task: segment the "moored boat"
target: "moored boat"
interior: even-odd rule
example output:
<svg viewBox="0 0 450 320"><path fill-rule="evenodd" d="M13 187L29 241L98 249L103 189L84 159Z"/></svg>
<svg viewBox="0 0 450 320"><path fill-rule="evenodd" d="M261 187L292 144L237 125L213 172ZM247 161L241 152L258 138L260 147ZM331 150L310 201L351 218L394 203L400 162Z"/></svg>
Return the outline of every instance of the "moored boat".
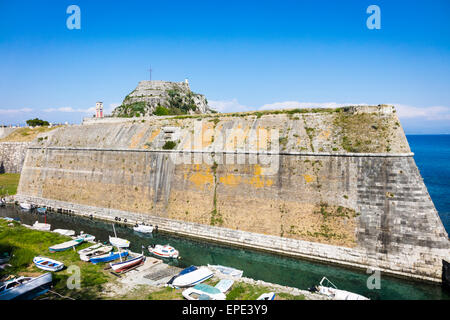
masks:
<svg viewBox="0 0 450 320"><path fill-rule="evenodd" d="M234 284L234 280L228 279L221 279L215 286L215 288L219 289L220 291L224 293L228 291L232 286Z"/></svg>
<svg viewBox="0 0 450 320"><path fill-rule="evenodd" d="M17 278L7 281L0 286L0 300L24 299L28 300L47 292L50 287L52 283L52 273L47 273L37 277L21 277Z"/></svg>
<svg viewBox="0 0 450 320"><path fill-rule="evenodd" d="M224 275L230 276L236 278L241 278L243 274L243 270L241 270L230 267L219 265L208 265L210 264L206 265L211 269L220 273Z"/></svg>
<svg viewBox="0 0 450 320"><path fill-rule="evenodd" d="M59 234L67 236L71 236L75 235L75 231L74 230L62 229L56 229L52 231L58 233L59 233Z"/></svg>
<svg viewBox="0 0 450 320"><path fill-rule="evenodd" d="M19 203L20 208L24 210L30 210L32 209L32 205L30 203L22 202L24 203Z"/></svg>
<svg viewBox="0 0 450 320"><path fill-rule="evenodd" d="M180 287L178 288L184 287L193 286L206 280L212 277L215 274L211 270L204 266L199 267L191 266L181 271L177 276L176 276L171 279L168 284L174 287Z"/></svg>
<svg viewBox="0 0 450 320"><path fill-rule="evenodd" d="M122 258L128 256L128 251L124 251L120 252L111 252L107 254L102 255L93 257L89 259L90 262L94 264L113 261L119 259L119 257Z"/></svg>
<svg viewBox="0 0 450 320"><path fill-rule="evenodd" d="M154 229L154 227L152 225L148 226L149 225L145 225L141 224L143 225L137 225L133 227L133 230L137 232L144 233L152 233Z"/></svg>
<svg viewBox="0 0 450 320"><path fill-rule="evenodd" d="M120 248L128 248L130 244L130 240L129 242L128 240L116 237L111 237L110 235L109 240L109 242L114 246Z"/></svg>
<svg viewBox="0 0 450 320"><path fill-rule="evenodd" d="M78 252L82 261L86 261L86 262L90 261L90 259L98 256L106 254L112 251L114 247L110 246L105 246L101 244L99 246L95 245L86 249L84 249ZM92 248L92 247L96 247L97 248Z"/></svg>
<svg viewBox="0 0 450 320"><path fill-rule="evenodd" d="M66 250L74 247L77 246L83 242L83 239L75 239L66 242L54 245L50 247L49 246L49 251L52 252L57 252Z"/></svg>
<svg viewBox="0 0 450 320"><path fill-rule="evenodd" d="M330 297L334 300L370 300L370 299L366 297L359 294L343 290L338 289L332 282L325 277L323 277L320 282L319 285L314 288L314 292L315 291L319 293Z"/></svg>
<svg viewBox="0 0 450 320"><path fill-rule="evenodd" d="M274 292L270 292L268 293L264 293L259 296L256 300L274 300L276 295Z"/></svg>
<svg viewBox="0 0 450 320"><path fill-rule="evenodd" d="M45 257L38 256L33 259L33 263L39 268L48 271L57 271L61 270L64 266L65 265L61 262Z"/></svg>
<svg viewBox="0 0 450 320"><path fill-rule="evenodd" d="M48 210L44 207L39 207L36 209L39 214L45 214L47 211Z"/></svg>
<svg viewBox="0 0 450 320"><path fill-rule="evenodd" d="M81 231L80 235L75 238L77 239L81 239L86 242L93 242L95 240L95 236L90 234L87 234L82 231Z"/></svg>
<svg viewBox="0 0 450 320"><path fill-rule="evenodd" d="M51 227L51 225L46 223L40 223L37 221L33 224L32 229L43 231L50 231Z"/></svg>
<svg viewBox="0 0 450 320"><path fill-rule="evenodd" d="M127 260L114 263L110 263L110 267L112 268L114 272L119 273L126 271L141 264L145 261L145 257L143 254L139 254L135 256L128 256L131 257Z"/></svg>
<svg viewBox="0 0 450 320"><path fill-rule="evenodd" d="M2 264L7 263L10 259L11 257L9 253L7 252L3 252L5 253L0 254L0 264Z"/></svg>
<svg viewBox="0 0 450 320"><path fill-rule="evenodd" d="M165 245L155 245L154 247L150 246L148 248L149 252L155 255L156 256L166 258L175 258L175 259L179 257L179 252L174 248L167 244Z"/></svg>
<svg viewBox="0 0 450 320"><path fill-rule="evenodd" d="M182 294L187 300L224 300L226 299L226 295L217 288L212 286L201 283L200 283L191 288L189 288L183 291Z"/></svg>

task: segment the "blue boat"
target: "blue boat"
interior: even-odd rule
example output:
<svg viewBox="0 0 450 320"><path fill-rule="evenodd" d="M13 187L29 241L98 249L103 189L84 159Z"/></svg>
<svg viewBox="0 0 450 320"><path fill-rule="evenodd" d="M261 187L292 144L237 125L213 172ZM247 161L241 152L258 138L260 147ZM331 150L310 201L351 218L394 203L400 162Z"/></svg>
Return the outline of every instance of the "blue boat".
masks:
<svg viewBox="0 0 450 320"><path fill-rule="evenodd" d="M64 263L48 258L39 256L38 256L33 259L33 263L39 268L48 271L54 271L54 272L62 270L64 267Z"/></svg>
<svg viewBox="0 0 450 320"><path fill-rule="evenodd" d="M110 252L110 253L94 257L88 260L94 264L100 263L103 262L108 262L112 261L128 256L128 251L124 251L120 252Z"/></svg>
<svg viewBox="0 0 450 320"><path fill-rule="evenodd" d="M39 214L45 214L47 210L45 207L40 207L36 209Z"/></svg>
<svg viewBox="0 0 450 320"><path fill-rule="evenodd" d="M37 296L41 295L48 291L52 283L52 273L47 273L37 277L21 277L7 281L0 285L0 300L11 300L15 299L22 300L30 300Z"/></svg>

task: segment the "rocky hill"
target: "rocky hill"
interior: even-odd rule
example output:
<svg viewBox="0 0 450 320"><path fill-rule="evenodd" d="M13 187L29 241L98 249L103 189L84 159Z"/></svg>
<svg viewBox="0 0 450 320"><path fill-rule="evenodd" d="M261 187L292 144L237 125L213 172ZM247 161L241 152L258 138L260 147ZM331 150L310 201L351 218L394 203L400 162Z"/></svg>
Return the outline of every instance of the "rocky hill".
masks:
<svg viewBox="0 0 450 320"><path fill-rule="evenodd" d="M135 90L125 97L122 104L113 111L113 116L118 117L136 117L152 115L170 115L193 114L201 114L215 112L209 108L207 100L204 95L198 94L191 91L187 79L183 82L172 82L166 81L154 80L152 81L140 81Z"/></svg>

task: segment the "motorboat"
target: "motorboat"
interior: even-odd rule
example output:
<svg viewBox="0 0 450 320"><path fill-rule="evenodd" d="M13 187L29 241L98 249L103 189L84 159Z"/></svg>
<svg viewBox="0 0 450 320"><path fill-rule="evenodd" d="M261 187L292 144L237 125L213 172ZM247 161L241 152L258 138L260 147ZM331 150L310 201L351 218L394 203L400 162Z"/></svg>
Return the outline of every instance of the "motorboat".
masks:
<svg viewBox="0 0 450 320"><path fill-rule="evenodd" d="M274 300L276 295L274 292L270 292L268 293L264 293L259 296L256 300Z"/></svg>
<svg viewBox="0 0 450 320"><path fill-rule="evenodd" d="M51 225L46 223L40 223L37 221L33 224L32 229L43 231L50 231L51 227Z"/></svg>
<svg viewBox="0 0 450 320"><path fill-rule="evenodd" d="M45 257L38 256L33 259L33 263L39 268L48 271L58 271L64 268L64 263Z"/></svg>
<svg viewBox="0 0 450 320"><path fill-rule="evenodd" d="M152 233L154 229L154 228L151 224L150 226L141 224L142 225L137 225L133 227L133 230L137 232L144 233Z"/></svg>
<svg viewBox="0 0 450 320"><path fill-rule="evenodd" d="M23 203L19 203L20 208L24 210L31 210L33 208L32 204L24 202Z"/></svg>
<svg viewBox="0 0 450 320"><path fill-rule="evenodd" d="M185 287L193 286L206 280L213 277L214 273L209 269L205 266L198 267L194 266L191 266L181 271L177 276L175 276L167 283L172 286L180 288Z"/></svg>
<svg viewBox="0 0 450 320"><path fill-rule="evenodd" d="M36 209L39 214L45 214L47 211L48 210L44 207L39 207Z"/></svg>
<svg viewBox="0 0 450 320"><path fill-rule="evenodd" d="M95 240L95 236L90 234L87 234L82 231L81 231L80 235L74 238L79 239L81 239L86 242L93 242Z"/></svg>
<svg viewBox="0 0 450 320"><path fill-rule="evenodd" d="M165 245L161 245L149 246L148 248L149 252L155 255L156 256L166 258L175 258L175 259L179 257L179 252L174 248L167 244Z"/></svg>
<svg viewBox="0 0 450 320"><path fill-rule="evenodd" d="M66 242L54 245L50 247L49 246L49 251L52 252L57 252L66 250L74 247L77 246L83 242L83 239L75 239Z"/></svg>
<svg viewBox="0 0 450 320"><path fill-rule="evenodd" d="M230 276L236 278L241 278L243 274L243 270L236 269L231 267L228 267L220 265L209 265L208 263L208 267L214 271L218 272L224 275Z"/></svg>
<svg viewBox="0 0 450 320"><path fill-rule="evenodd" d="M95 256L89 259L90 262L94 264L105 262L108 262L116 260L120 258L126 257L129 254L127 250L119 252L111 252L103 255Z"/></svg>
<svg viewBox="0 0 450 320"><path fill-rule="evenodd" d="M194 286L183 291L182 294L187 300L224 300L226 299L226 295L217 288L206 284L201 283Z"/></svg>
<svg viewBox="0 0 450 320"><path fill-rule="evenodd" d="M59 233L59 234L67 236L73 236L75 235L75 231L74 230L62 229L56 229L52 231L58 233Z"/></svg>
<svg viewBox="0 0 450 320"><path fill-rule="evenodd" d="M107 254L113 250L113 246L105 246L101 244L99 246L97 245L84 249L78 252L82 261L86 261L87 262L91 260L92 258ZM93 247L98 247L96 248L91 248Z"/></svg>
<svg viewBox="0 0 450 320"><path fill-rule="evenodd" d="M364 296L351 292L345 290L341 290L336 287L332 282L325 277L323 277L320 282L318 286L315 287L315 291L319 293L330 297L334 300L370 300L370 299Z"/></svg>
<svg viewBox="0 0 450 320"><path fill-rule="evenodd" d="M48 291L51 286L52 282L52 273L46 273L42 275L37 277L26 277L22 276L8 281L0 285L0 300L8 300L17 299L30 300L38 296L43 294Z"/></svg>
<svg viewBox="0 0 450 320"><path fill-rule="evenodd" d="M143 254L139 254L135 256L128 255L131 257L127 260L114 263L110 263L110 267L112 268L114 272L119 273L124 272L130 269L140 265L145 261L145 257Z"/></svg>

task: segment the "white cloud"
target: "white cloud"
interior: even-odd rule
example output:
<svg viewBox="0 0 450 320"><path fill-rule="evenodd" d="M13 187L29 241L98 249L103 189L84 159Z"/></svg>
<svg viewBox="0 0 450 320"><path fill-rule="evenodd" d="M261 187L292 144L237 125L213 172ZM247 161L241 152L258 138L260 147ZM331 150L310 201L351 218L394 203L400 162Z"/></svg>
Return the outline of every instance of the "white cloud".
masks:
<svg viewBox="0 0 450 320"><path fill-rule="evenodd" d="M75 109L71 107L61 107L57 108L49 108L42 110L45 112L63 112L72 113L76 112L81 113L95 113L95 107L93 107L86 109Z"/></svg>
<svg viewBox="0 0 450 320"><path fill-rule="evenodd" d="M251 109L245 105L241 105L237 100L238 99L232 99L231 101L229 100L208 100L208 105L217 111L223 113L232 112L236 112L247 111Z"/></svg>
<svg viewBox="0 0 450 320"><path fill-rule="evenodd" d="M425 120L450 120L450 107L441 106L418 107L400 104L391 103L396 107L399 117L404 119L409 118L421 118Z"/></svg>
<svg viewBox="0 0 450 320"><path fill-rule="evenodd" d="M356 105L368 105L365 103L347 103L325 102L309 102L289 101L285 101L283 102L277 102L269 104L266 104L260 107L259 110L283 109L304 108L336 108L345 106Z"/></svg>
<svg viewBox="0 0 450 320"><path fill-rule="evenodd" d="M11 114L24 113L28 113L33 111L33 109L29 108L22 108L20 109L0 109L0 114L4 114L6 115Z"/></svg>

